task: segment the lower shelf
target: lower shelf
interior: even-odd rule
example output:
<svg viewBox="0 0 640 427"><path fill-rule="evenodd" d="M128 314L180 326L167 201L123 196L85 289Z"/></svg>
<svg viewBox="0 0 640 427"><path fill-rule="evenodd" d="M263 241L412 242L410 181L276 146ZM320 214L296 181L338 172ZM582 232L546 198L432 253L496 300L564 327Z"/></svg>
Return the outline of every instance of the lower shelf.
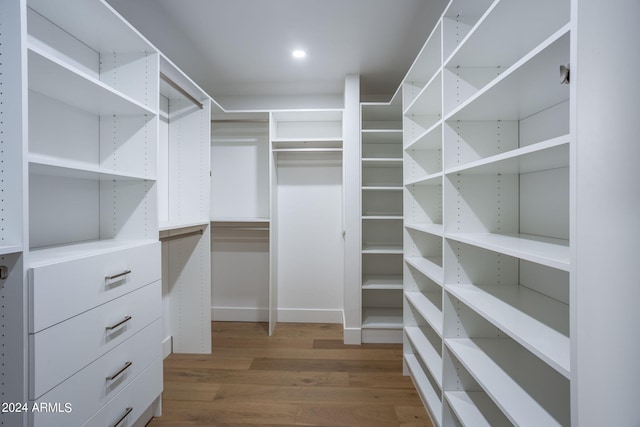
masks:
<svg viewBox="0 0 640 427"><path fill-rule="evenodd" d="M402 308L363 308L362 327L364 329L394 329L401 330L403 326Z"/></svg>
<svg viewBox="0 0 640 427"><path fill-rule="evenodd" d="M483 392L447 391L445 394L445 398L451 408L462 425L471 425L479 427L489 427L512 426L508 419L498 409L488 396Z"/></svg>
<svg viewBox="0 0 640 427"><path fill-rule="evenodd" d="M408 369L415 386L427 410L435 425L439 426L442 425L442 401L440 397L440 391L435 389L429 380L418 360L413 354L405 354L404 357L405 364Z"/></svg>
<svg viewBox="0 0 640 427"><path fill-rule="evenodd" d="M528 353L511 340L498 338L482 339L454 338L445 340L446 346L510 420L514 425L527 426L560 426L569 424L569 382L547 365L545 369L540 360Z"/></svg>

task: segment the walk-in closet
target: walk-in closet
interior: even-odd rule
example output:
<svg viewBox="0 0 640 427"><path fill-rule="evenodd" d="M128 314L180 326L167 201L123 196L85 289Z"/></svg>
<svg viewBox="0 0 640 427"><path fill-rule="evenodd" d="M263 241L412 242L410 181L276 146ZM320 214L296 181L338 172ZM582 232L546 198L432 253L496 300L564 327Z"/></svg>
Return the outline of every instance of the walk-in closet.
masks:
<svg viewBox="0 0 640 427"><path fill-rule="evenodd" d="M0 427L307 425L356 426L506 426L639 427L640 291L636 259L640 253L640 135L639 32L640 3L636 0L214 0L0 0Z"/></svg>

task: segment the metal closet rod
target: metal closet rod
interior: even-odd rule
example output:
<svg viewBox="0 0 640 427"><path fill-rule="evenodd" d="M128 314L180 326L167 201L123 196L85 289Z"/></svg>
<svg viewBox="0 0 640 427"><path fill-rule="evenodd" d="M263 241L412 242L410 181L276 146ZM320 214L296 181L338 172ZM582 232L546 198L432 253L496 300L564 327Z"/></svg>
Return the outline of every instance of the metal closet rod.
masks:
<svg viewBox="0 0 640 427"><path fill-rule="evenodd" d="M160 71L160 78L163 80L193 103L201 109L203 109L203 104L185 90L179 85L166 75Z"/></svg>

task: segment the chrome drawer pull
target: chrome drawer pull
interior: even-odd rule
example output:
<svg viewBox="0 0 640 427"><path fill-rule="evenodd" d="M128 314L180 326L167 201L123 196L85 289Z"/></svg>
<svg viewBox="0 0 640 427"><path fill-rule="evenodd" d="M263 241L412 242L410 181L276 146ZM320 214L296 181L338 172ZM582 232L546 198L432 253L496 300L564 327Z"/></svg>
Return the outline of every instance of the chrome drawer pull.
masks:
<svg viewBox="0 0 640 427"><path fill-rule="evenodd" d="M116 427L120 425L125 419L133 410L133 408L132 407L128 407L125 412L123 416L114 424L113 423L112 427Z"/></svg>
<svg viewBox="0 0 640 427"><path fill-rule="evenodd" d="M110 276L105 276L105 280L113 280L129 274L133 271L130 270L126 270L118 274Z"/></svg>
<svg viewBox="0 0 640 427"><path fill-rule="evenodd" d="M133 363L128 361L125 364L119 371L112 375L106 378L107 381L112 381L114 380L127 370L132 364Z"/></svg>
<svg viewBox="0 0 640 427"><path fill-rule="evenodd" d="M132 316L126 316L123 320L111 326L107 326L105 330L110 331L117 328L132 319Z"/></svg>

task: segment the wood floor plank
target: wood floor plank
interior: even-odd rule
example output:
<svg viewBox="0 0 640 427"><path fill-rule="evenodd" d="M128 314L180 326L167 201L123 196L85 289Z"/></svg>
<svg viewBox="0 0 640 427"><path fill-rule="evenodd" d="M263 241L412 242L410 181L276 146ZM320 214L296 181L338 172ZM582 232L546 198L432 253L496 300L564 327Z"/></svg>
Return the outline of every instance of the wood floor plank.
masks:
<svg viewBox="0 0 640 427"><path fill-rule="evenodd" d="M222 369L192 368L174 367L165 367L164 373L165 381L180 382L188 384L193 383L238 384L265 385L292 386L321 386L348 387L350 383L349 373L345 372L299 371L231 371Z"/></svg>
<svg viewBox="0 0 640 427"><path fill-rule="evenodd" d="M399 425L395 412L392 407L383 405L369 404L342 404L311 403L299 405L296 420L297 425L350 426L375 427L390 427Z"/></svg>
<svg viewBox="0 0 640 427"><path fill-rule="evenodd" d="M276 358L265 358L261 357L253 360L250 369L255 370L300 371L298 370L311 371L361 372L398 372L401 368L401 362L397 360L370 360L352 359L348 360L338 359L298 359Z"/></svg>
<svg viewBox="0 0 640 427"><path fill-rule="evenodd" d="M269 338L266 323L212 322L213 353L208 355L173 354L164 360L163 416L152 419L148 427L221 427L260 426L267 427L303 425L326 426L401 427L433 427L410 379L402 375L402 346L397 344L367 344L360 346L343 345L341 325L303 324L279 324L273 336Z"/></svg>

